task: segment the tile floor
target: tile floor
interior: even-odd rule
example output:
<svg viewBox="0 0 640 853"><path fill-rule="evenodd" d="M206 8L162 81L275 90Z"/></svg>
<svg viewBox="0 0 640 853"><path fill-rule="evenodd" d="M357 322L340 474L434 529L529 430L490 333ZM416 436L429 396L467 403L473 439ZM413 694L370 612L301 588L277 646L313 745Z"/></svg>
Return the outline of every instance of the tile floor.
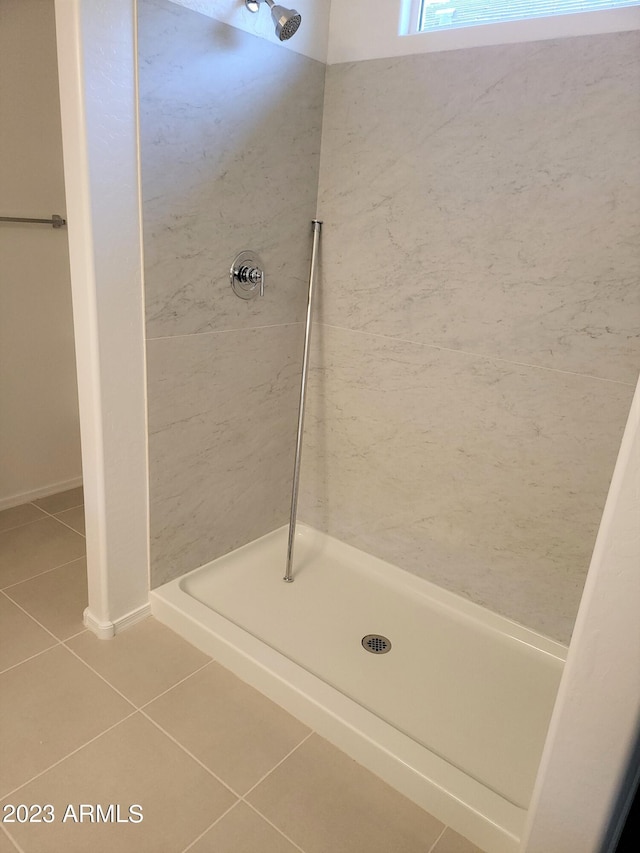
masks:
<svg viewBox="0 0 640 853"><path fill-rule="evenodd" d="M86 602L86 573L82 489L74 490L0 512L0 802L1 806L0 853L305 853L483 853L473 845L393 790L294 718L151 617L110 641L99 640L82 626L82 612Z"/></svg>

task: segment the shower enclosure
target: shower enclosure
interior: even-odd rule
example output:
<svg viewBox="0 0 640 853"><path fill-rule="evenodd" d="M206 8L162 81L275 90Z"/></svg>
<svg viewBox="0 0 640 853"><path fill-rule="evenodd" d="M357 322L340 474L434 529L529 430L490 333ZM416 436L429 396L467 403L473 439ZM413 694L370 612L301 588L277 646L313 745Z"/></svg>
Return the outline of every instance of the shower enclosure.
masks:
<svg viewBox="0 0 640 853"><path fill-rule="evenodd" d="M625 33L329 65L294 50L308 19L284 47L166 0L139 0L139 59L147 335L153 612L429 810L492 853L515 853L602 509L637 375L638 349L634 338L637 202L629 176L640 172L635 140L640 130L633 97L639 38ZM311 238L309 222L324 219L311 355L292 584L283 584ZM229 265L240 251L257 251L265 266L264 298L239 301L229 286Z"/></svg>

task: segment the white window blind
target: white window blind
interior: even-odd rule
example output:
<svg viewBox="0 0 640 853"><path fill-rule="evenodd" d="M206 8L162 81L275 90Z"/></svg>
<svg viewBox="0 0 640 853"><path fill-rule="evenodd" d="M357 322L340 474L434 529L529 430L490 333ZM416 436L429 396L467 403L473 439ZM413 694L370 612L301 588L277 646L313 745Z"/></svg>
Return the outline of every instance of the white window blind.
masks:
<svg viewBox="0 0 640 853"><path fill-rule="evenodd" d="M423 32L527 19L634 6L640 5L640 0L454 0L450 3L445 0L421 0L418 25L419 32Z"/></svg>

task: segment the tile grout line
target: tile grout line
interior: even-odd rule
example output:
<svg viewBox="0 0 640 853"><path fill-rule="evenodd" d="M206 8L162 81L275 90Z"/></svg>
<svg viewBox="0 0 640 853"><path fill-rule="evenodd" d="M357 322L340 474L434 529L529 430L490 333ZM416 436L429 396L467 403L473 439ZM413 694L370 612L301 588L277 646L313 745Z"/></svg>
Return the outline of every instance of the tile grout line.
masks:
<svg viewBox="0 0 640 853"><path fill-rule="evenodd" d="M1 675L23 664L40 656L56 647L56 645L62 645L64 641L61 640L56 636L18 603L11 598L4 590L0 590L0 595L3 595L7 600L21 611L32 621L53 638L55 641L52 645L6 668L0 672Z"/></svg>
<svg viewBox="0 0 640 853"><path fill-rule="evenodd" d="M427 853L435 853L438 844L442 838L447 829L447 825L444 825L436 840Z"/></svg>
<svg viewBox="0 0 640 853"><path fill-rule="evenodd" d="M200 759L188 749L143 710L139 707L138 711L164 735L232 794L236 798L236 802L225 812L221 815L199 836L190 843L183 853L191 847L233 808L240 802L244 803L263 819L301 853L306 852L256 808L244 798L249 794L309 738L315 733L312 729L308 734L251 787L244 795L237 792Z"/></svg>
<svg viewBox="0 0 640 853"><path fill-rule="evenodd" d="M48 629L0 590L0 594L4 594L7 599L13 603L52 637L57 641L46 649L2 671L2 674L20 666L28 660L38 657L60 645L130 705L133 710L120 720L107 728L96 736L70 752L32 778L23 783L15 789L7 793L4 798L8 797L25 785L29 784L46 772L71 756L119 724L139 713L152 723L166 736L172 740L185 752L190 755L187 750L166 732L141 709L145 706L139 706L125 695L104 676L96 670L73 649L67 645L67 641L86 632L82 631L61 641ZM175 686L210 664L212 660L209 660L194 672L177 682ZM232 794L239 798L240 796L221 780L212 773L219 782L229 789ZM173 688L167 690L145 703L146 706ZM196 756L190 756L197 761ZM202 765L210 773L209 769Z"/></svg>
<svg viewBox="0 0 640 853"><path fill-rule="evenodd" d="M57 761L2 797L3 800L10 796L24 786L34 781L42 775L77 752L139 711L138 707L76 653L73 649L66 645L67 640L72 639L72 636L61 641L47 628L16 602L9 598L4 592L0 590L2 594L53 638L57 641L52 645L38 653L2 671L0 675L20 666L28 661L40 656L52 650L58 646L61 646L113 690L134 709L124 717L75 749L63 756ZM74 633L74 637L80 635Z"/></svg>
<svg viewBox="0 0 640 853"><path fill-rule="evenodd" d="M42 517L37 518L33 518L27 521L22 522L3 529L0 532L0 536L4 533L23 527L34 522L43 520L44 518L48 517L48 513L31 503L28 503L16 505L15 507L9 507L4 510L0 510L0 515L4 512L8 512L11 510L26 506L32 506L40 512L43 513Z"/></svg>
<svg viewBox="0 0 640 853"><path fill-rule="evenodd" d="M86 627L81 628L80 630L66 637L62 638L58 637L32 614L23 607L19 602L15 601L7 591L20 584L28 582L29 581L23 581L8 587L3 590L0 590L0 594L8 600L8 601L19 609L42 629L55 639L58 644L63 644L88 631ZM23 662L39 655L53 647L52 646L27 658L25 658ZM20 664L16 664L9 668L12 668ZM77 558L81 560L85 558Z"/></svg>
<svg viewBox="0 0 640 853"><path fill-rule="evenodd" d="M233 810L237 807L241 800L239 799L230 806L217 818L199 835L194 839L183 849L182 853L186 853L201 839L219 822Z"/></svg>
<svg viewBox="0 0 640 853"><path fill-rule="evenodd" d="M63 524L67 524L58 518L56 514L48 511L38 506L33 502L28 502L23 504L19 504L14 507L8 507L4 510L0 510L0 514L3 512L7 512L13 509L30 506L42 513L42 517L33 518L0 530L0 534L14 530L43 520L46 518L53 518ZM58 514L70 511L74 509L84 508L84 502L80 504L65 508L64 510L59 510ZM78 532L76 529L74 532Z"/></svg>
<svg viewBox="0 0 640 853"><path fill-rule="evenodd" d="M62 641L57 640L56 642L44 649L22 660L17 663L10 666L0 671L0 676L4 675L9 672L21 666L21 665L33 660L50 651L58 645L63 645Z"/></svg>
<svg viewBox="0 0 640 853"><path fill-rule="evenodd" d="M48 628L29 612L18 602L11 598L10 594L6 592L6 589L10 589L13 587L8 587L0 591L9 601L17 607L39 626L41 628L56 640L58 644L63 644L68 640L84 632L86 629L81 630L70 637L64 638L59 638ZM12 585L16 586L17 584Z"/></svg>
<svg viewBox="0 0 640 853"><path fill-rule="evenodd" d="M288 841L302 853L306 852L254 805L246 799L251 793L308 740L317 732L312 730L294 747L272 768L251 787L240 799L259 816L282 835ZM435 853L437 844L439 843L448 827L444 823L442 829L427 853Z"/></svg>
<svg viewBox="0 0 640 853"><path fill-rule="evenodd" d="M141 711L157 700L171 691L176 687L182 684L190 678L203 670L213 662L212 658L195 670L182 678L174 684L141 705L136 707Z"/></svg>
<svg viewBox="0 0 640 853"><path fill-rule="evenodd" d="M301 847L246 798L311 737L316 733L312 730L243 794L239 794L227 783L164 729L143 710L156 700L210 665L213 659L207 661L191 673L150 700L139 706L124 694L76 652L66 644L68 640L80 635L83 631L61 640L16 602L0 589L0 593L23 612L34 622L53 638L54 644L40 652L2 671L3 674L53 649L59 645L68 651L88 669L112 689L132 707L131 712L35 775L4 795L1 799L5 799L33 782L119 725L138 714L143 717L201 767L236 798L236 801L182 851L186 853L191 848L235 807L242 802L268 824L300 853L306 853ZM437 844L446 830L445 825L434 844L428 853L434 853ZM17 846L12 837L8 836L10 841Z"/></svg>
<svg viewBox="0 0 640 853"><path fill-rule="evenodd" d="M133 710L123 718L67 754L35 775L4 795L2 799L10 796L25 786L33 782L41 776L128 719L139 714L149 721L153 726L200 766L235 797L236 801L205 830L202 835L206 833L236 805L242 801L275 829L302 853L305 852L248 802L244 798L164 729L143 710L147 706L211 664L213 659L209 659L202 666L144 704L139 706L126 696L104 676L96 670L65 643L73 637L60 640L35 618L0 590L0 594L13 603L53 638L56 642L51 646L25 660L30 660L52 650L58 645L64 648L126 701L132 706ZM315 732L310 731L304 738L252 786L246 793L247 795L284 761ZM3 671L3 673L19 666L27 661L22 661ZM189 843L190 848L201 836Z"/></svg>
<svg viewBox="0 0 640 853"><path fill-rule="evenodd" d="M86 559L86 553L60 564L44 570L36 574L11 583L1 588L0 591L6 591L18 585L42 576L51 572L69 565L72 563L82 559Z"/></svg>
<svg viewBox="0 0 640 853"><path fill-rule="evenodd" d="M205 835L235 808L241 803L245 805L263 820L297 850L301 853L305 853L304 850L275 824L249 803L245 801L243 797L241 797L233 804L208 827L181 852L186 853Z"/></svg>
<svg viewBox="0 0 640 853"><path fill-rule="evenodd" d="M172 735L167 731L155 720L151 717L142 709L137 710L142 715L165 736L171 741L193 760L203 769L232 794L238 801L242 799L241 795L237 792L196 756L192 753Z"/></svg>
<svg viewBox="0 0 640 853"><path fill-rule="evenodd" d="M25 853L24 849L20 846L18 842L14 839L4 825L2 823L2 830L12 846L12 848L19 853Z"/></svg>
<svg viewBox="0 0 640 853"><path fill-rule="evenodd" d="M86 541L86 534L81 533L80 531L68 524L66 522L55 516L52 516L56 521L68 529L83 537Z"/></svg>
<svg viewBox="0 0 640 853"><path fill-rule="evenodd" d="M241 332L250 332L258 330L295 326L302 326L303 321L290 321L292 322L269 324L254 326L242 327L223 329L210 329L205 331L185 333L155 336L146 338L146 342L157 341L165 341L183 338L192 338L199 337L203 335L214 335L227 334Z"/></svg>
<svg viewBox="0 0 640 853"><path fill-rule="evenodd" d="M306 741L310 737L315 733L314 730L310 730L298 744L297 744L268 771L261 777L242 795L233 790L233 789L204 764L176 739L171 735L156 721L146 712L146 709L158 699L170 692L193 676L202 671L212 664L217 662L211 657L207 662L144 704L136 707L144 716L186 752L189 756L193 758L212 774L215 778L223 784L236 796L240 799L242 799L249 794L269 775Z"/></svg>
<svg viewBox="0 0 640 853"><path fill-rule="evenodd" d="M60 510L58 514L52 513L37 506L37 508L44 512L46 517L52 518L64 526L86 539L86 535L77 530L58 517L59 514L70 511L74 509L84 508L84 502L76 506L68 507L64 510Z"/></svg>
<svg viewBox="0 0 640 853"><path fill-rule="evenodd" d="M50 517L56 517L56 514L39 506L34 502L30 502L30 505L32 505L45 514ZM84 502L79 502L81 503L71 506L65 507L65 509L59 510L56 512L60 513L72 510L73 509L77 509L84 506Z"/></svg>
<svg viewBox="0 0 640 853"><path fill-rule="evenodd" d="M66 644L67 642L76 638L83 634L88 633L90 629L83 627L82 629L69 636L64 638L61 642Z"/></svg>
<svg viewBox="0 0 640 853"><path fill-rule="evenodd" d="M18 786L5 794L0 795L0 799L4 800L32 783L48 772L88 746L110 731L134 716L139 713L138 709L134 709L124 717L111 725L107 728L54 762L35 775Z"/></svg>
<svg viewBox="0 0 640 853"><path fill-rule="evenodd" d="M317 323L328 328L351 333L377 338L391 342L398 342L441 351L460 354L479 359L556 373L625 386L632 388L635 387L633 383L624 381L595 376L591 374L566 370L525 362L521 362L497 356L492 356L450 347L386 335L365 330L348 328L327 323Z"/></svg>
<svg viewBox="0 0 640 853"><path fill-rule="evenodd" d="M241 802L246 805L299 851L305 853L298 845L226 783L149 716L143 709L191 677L211 665L213 659L208 660L196 669L142 705L138 705L126 696L104 676L67 644L70 640L86 631L82 630L62 640L58 637L2 589L0 595L20 610L32 622L45 631L53 641L51 646L3 670L0 674L10 671L35 658L59 646L63 648L127 702L133 708L128 714L87 741L69 752L15 788L3 795L2 799L6 799L38 779L122 723L138 714L151 723L160 733L171 741L233 795L236 800L219 817L185 848L184 853ZM246 793L248 795L312 735L312 730L306 736L251 787ZM81 559L80 557L7 586L7 590ZM54 515L38 507L43 514L43 518L50 517L74 532L79 533ZM6 837L19 853L23 853L22 849L3 827Z"/></svg>
<svg viewBox="0 0 640 853"><path fill-rule="evenodd" d="M314 730L310 730L308 734L281 759L255 783L242 795L242 799L250 795L255 789L260 784L297 750L315 733Z"/></svg>
<svg viewBox="0 0 640 853"><path fill-rule="evenodd" d="M309 739L315 734L315 730L310 730L308 734L279 761L266 773L247 791L241 797L242 802L255 812L261 818L280 834L301 853L306 853L303 849L279 827L265 815L254 805L246 799L249 795Z"/></svg>
<svg viewBox="0 0 640 853"><path fill-rule="evenodd" d="M281 829L254 806L243 799L242 801L269 825L281 835L301 853L305 853L302 847L301 847Z"/></svg>
<svg viewBox="0 0 640 853"><path fill-rule="evenodd" d="M241 801L268 824L301 853L306 853L302 848L246 798L311 737L316 733L313 729L269 770L252 785L244 794L240 794L199 759L143 710L156 700L211 664L213 659L207 661L191 673L147 702L139 706L124 694L71 648L66 645L67 641L86 632L82 631L61 641L49 630L17 603L5 595L7 599L13 603L53 638L56 642L46 649L2 671L2 674L60 645L72 654L75 658L132 706L133 710L120 720L56 761L16 788L4 795L3 800L37 779L117 726L139 713L182 751L198 764L236 798L235 802L182 851L185 853L205 834L235 807ZM436 842L439 841L447 826L445 826ZM433 853L433 846L428 853Z"/></svg>
<svg viewBox="0 0 640 853"><path fill-rule="evenodd" d="M68 640L73 638L67 638L67 640L61 642L64 648L69 652L81 663L130 705L137 713L141 709L130 699L109 681L108 679L95 669L74 650L74 649L67 645ZM79 635L77 633L74 637Z"/></svg>
<svg viewBox="0 0 640 853"><path fill-rule="evenodd" d="M243 794L239 794L234 789L165 729L144 710L156 700L169 692L192 676L209 666L215 660L211 659L171 687L138 708L139 712L165 736L169 739L187 755L198 764L218 782L224 786L231 794L237 798L233 804L184 849L182 853L186 853L191 848L224 817L241 802L242 802L258 815L297 849L301 853L306 852L291 839L278 827L249 802L245 798L277 768L286 760L315 733L313 729L309 731L301 741L297 744Z"/></svg>

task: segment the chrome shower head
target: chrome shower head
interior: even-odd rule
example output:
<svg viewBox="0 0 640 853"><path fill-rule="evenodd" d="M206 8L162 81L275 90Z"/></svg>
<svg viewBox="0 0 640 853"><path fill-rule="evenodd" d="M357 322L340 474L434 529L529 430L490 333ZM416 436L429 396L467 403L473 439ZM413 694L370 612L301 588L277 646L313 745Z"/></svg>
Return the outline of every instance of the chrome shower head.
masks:
<svg viewBox="0 0 640 853"><path fill-rule="evenodd" d="M276 34L280 41L286 40L295 34L301 22L301 16L295 9L288 9L280 5L276 5L272 0L266 0L271 9L271 13L276 29Z"/></svg>
<svg viewBox="0 0 640 853"><path fill-rule="evenodd" d="M294 9L289 9L280 5L275 4L274 0L245 0L245 4L248 9L253 12L258 12L259 8L260 2L266 2L270 7L272 18L274 22L276 35L280 41L287 40L295 34L301 23L301 15Z"/></svg>

